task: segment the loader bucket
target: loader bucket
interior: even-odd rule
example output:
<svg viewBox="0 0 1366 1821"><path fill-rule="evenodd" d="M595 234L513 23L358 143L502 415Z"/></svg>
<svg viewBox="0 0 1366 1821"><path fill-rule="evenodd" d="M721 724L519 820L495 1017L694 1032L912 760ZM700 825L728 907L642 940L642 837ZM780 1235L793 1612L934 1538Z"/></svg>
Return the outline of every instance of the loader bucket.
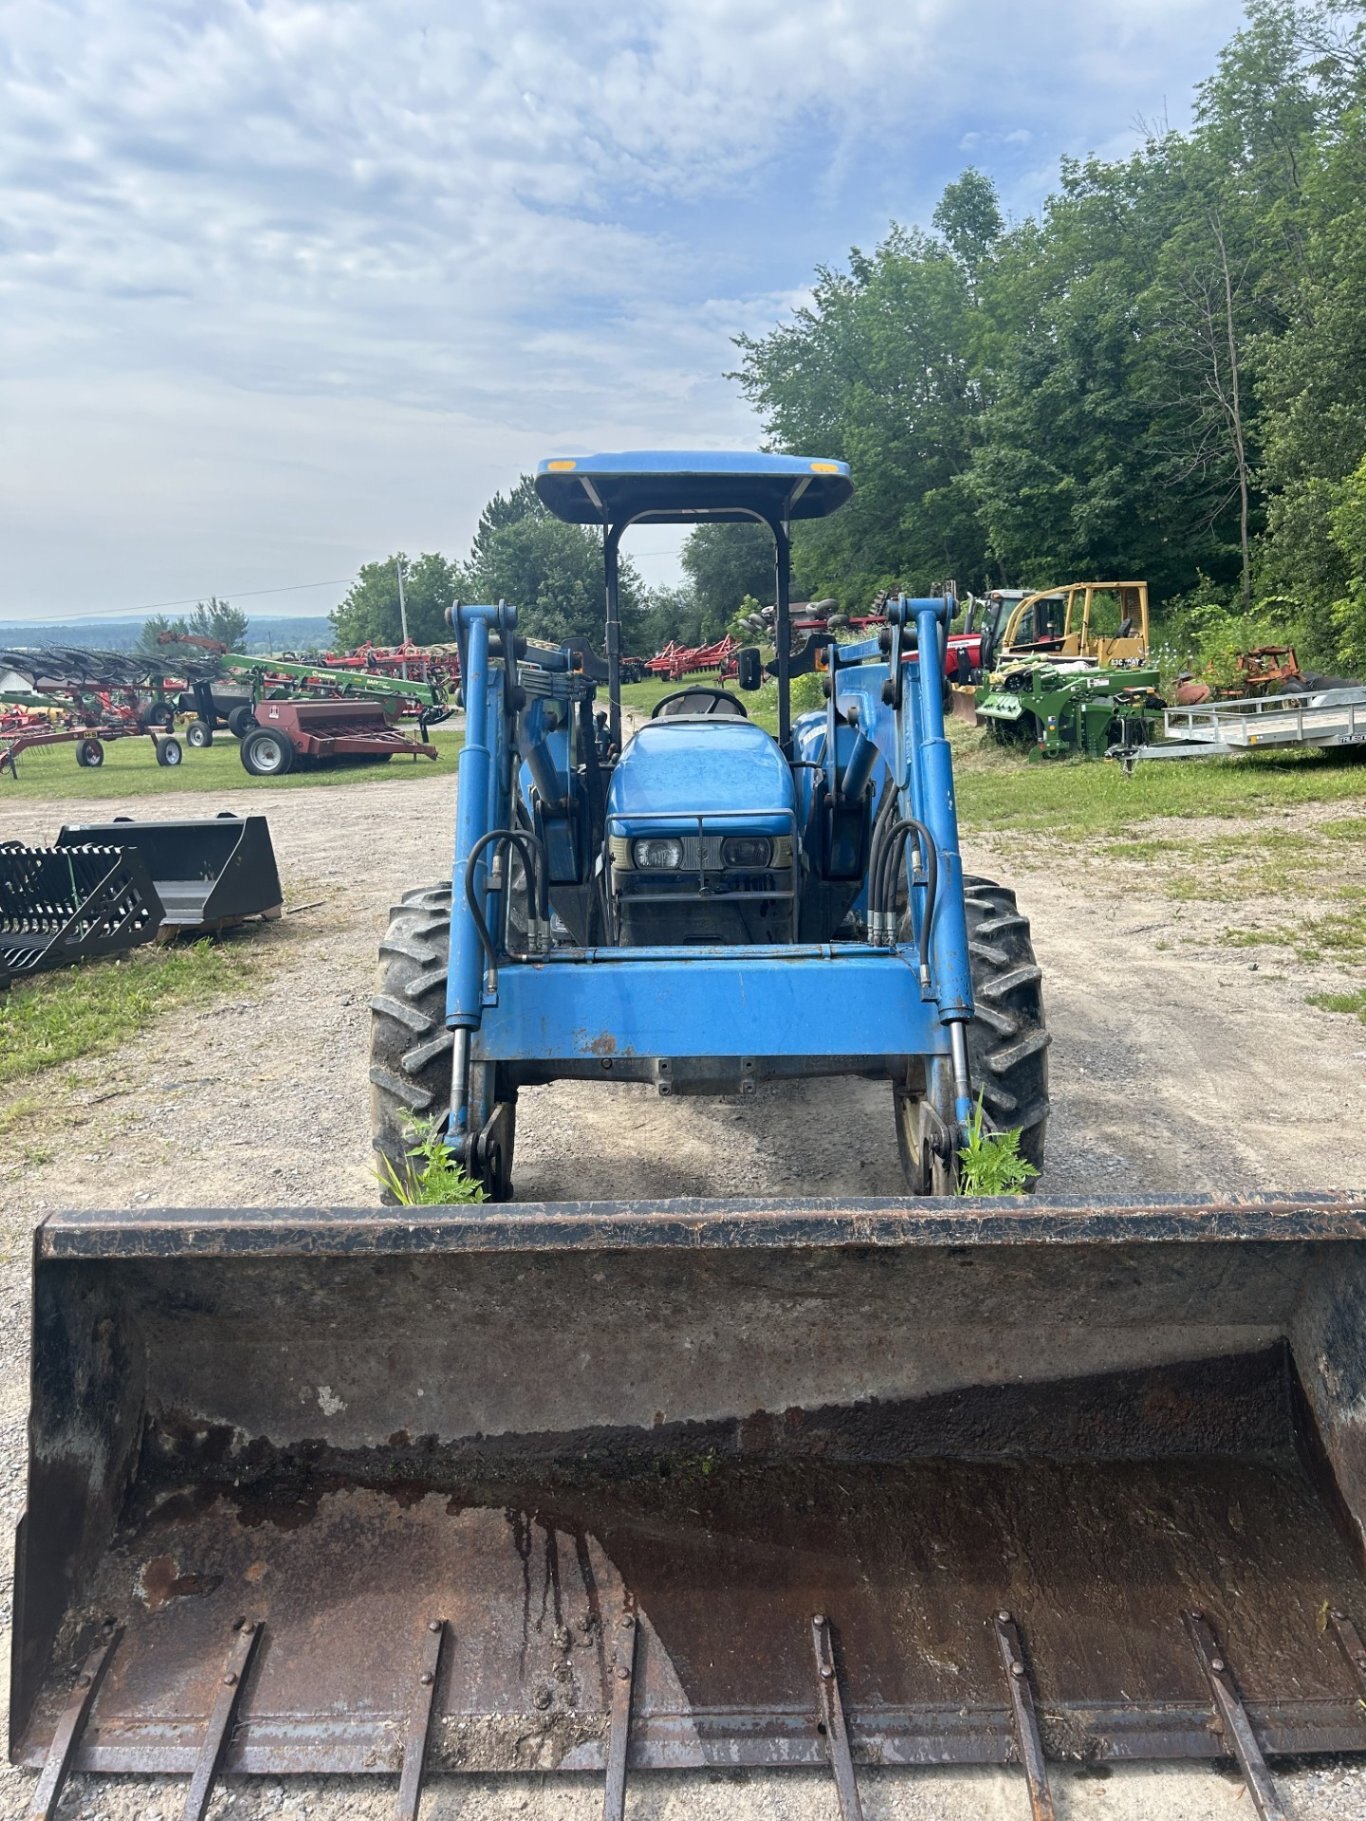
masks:
<svg viewBox="0 0 1366 1821"><path fill-rule="evenodd" d="M19 1763L118 1772L400 1774L411 1815L425 1772L563 1770L606 1775L610 1814L634 1768L828 1765L846 1796L859 1765L1024 1764L1040 1789L1050 1761L1238 1757L1249 1779L1269 1777L1263 1754L1366 1751L1366 1200L1309 1196L1242 1203L717 1202L53 1216L36 1235L28 1507L19 1538L10 1751Z"/></svg>
<svg viewBox="0 0 1366 1821"><path fill-rule="evenodd" d="M283 896L266 816L241 817L225 812L212 819L145 822L124 818L108 823L63 826L56 841L59 848L92 842L136 848L153 880L164 907L162 928L167 932L215 931L254 916L275 916L280 912Z"/></svg>
<svg viewBox="0 0 1366 1821"><path fill-rule="evenodd" d="M70 965L78 961L121 953L155 939L162 914L161 902L140 856L112 845L76 845L60 850L28 847L16 842L0 843L0 981Z"/></svg>

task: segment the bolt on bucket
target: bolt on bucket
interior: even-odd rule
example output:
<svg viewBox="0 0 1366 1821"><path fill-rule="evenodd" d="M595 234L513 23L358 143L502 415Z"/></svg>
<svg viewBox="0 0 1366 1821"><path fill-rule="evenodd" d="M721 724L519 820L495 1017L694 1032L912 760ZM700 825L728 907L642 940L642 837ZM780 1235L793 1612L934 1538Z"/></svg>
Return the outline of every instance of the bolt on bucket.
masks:
<svg viewBox="0 0 1366 1821"><path fill-rule="evenodd" d="M135 849L153 880L163 905L162 930L168 933L195 930L215 931L254 916L275 917L281 913L283 895L266 816L225 813L210 819L145 822L122 817L106 824L64 825L56 839L59 848L96 843Z"/></svg>
<svg viewBox="0 0 1366 1821"><path fill-rule="evenodd" d="M10 1752L19 1763L65 1770L185 1774L339 1772L401 1777L409 1802L435 1772L577 1770L605 1777L613 1804L636 1768L828 1765L852 1814L859 1765L1018 1764L1042 1804L1050 1761L1234 1757L1271 1805L1269 1755L1366 1751L1366 1202L1310 1195L1244 1203L676 1202L453 1210L158 1212L53 1217L36 1235L29 1503L19 1542Z"/></svg>

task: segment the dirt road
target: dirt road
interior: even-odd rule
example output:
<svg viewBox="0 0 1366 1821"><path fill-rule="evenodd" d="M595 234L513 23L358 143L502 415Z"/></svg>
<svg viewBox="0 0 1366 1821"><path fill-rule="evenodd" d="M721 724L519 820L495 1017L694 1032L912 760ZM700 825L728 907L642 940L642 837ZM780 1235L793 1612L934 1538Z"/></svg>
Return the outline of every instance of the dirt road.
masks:
<svg viewBox="0 0 1366 1821"><path fill-rule="evenodd" d="M367 997L387 908L405 888L439 878L447 865L453 796L449 774L395 788L381 781L273 796L269 812L290 904L307 908L264 934L271 961L238 999L163 1019L0 1146L5 1251L0 1273L0 1526L7 1535L20 1510L26 1380L28 1231L40 1216L60 1206L367 1203L375 1199L367 1139ZM1224 947L1231 906L1171 899L1154 873L1081 855L1058 870L1024 869L997 837L964 841L968 865L1016 884L1046 973L1054 1112L1044 1189L1059 1195L1366 1185L1366 1026L1305 1005L1315 969L1277 954ZM524 1093L519 1111L518 1198L901 1192L888 1090L869 1083L764 1089L750 1102L661 1100L644 1088L565 1085ZM1063 1816L1178 1816L1190 1821L1247 1815L1242 1786L1211 1771L1136 1770L1059 1776ZM802 1774L783 1777L638 1779L631 1788L633 1817L815 1817L834 1813L828 1782ZM869 1818L1021 1816L1025 1791L1010 1774L870 1777ZM423 1815L588 1817L601 1795L570 1778L436 1784ZM295 1781L233 1784L214 1814L318 1821L389 1813L392 1794ZM71 1789L63 1816L151 1821L178 1811L173 1786L140 1780ZM1287 1773L1282 1781L1300 1821L1366 1812L1366 1773L1325 1766ZM75 804L6 809L5 837L41 840ZM260 807L228 796L177 797L177 815ZM0 1813L22 1813L28 1780L0 1771ZM49 1161L34 1161L44 1129L63 1135ZM109 804L101 812L149 813L147 804Z"/></svg>

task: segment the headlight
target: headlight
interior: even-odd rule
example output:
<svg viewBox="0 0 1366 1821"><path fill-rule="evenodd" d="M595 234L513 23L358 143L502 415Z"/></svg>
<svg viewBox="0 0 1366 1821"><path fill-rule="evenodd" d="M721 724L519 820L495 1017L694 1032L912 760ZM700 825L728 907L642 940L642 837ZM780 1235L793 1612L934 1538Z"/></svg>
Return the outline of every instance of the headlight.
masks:
<svg viewBox="0 0 1366 1821"><path fill-rule="evenodd" d="M771 838L751 837L728 837L721 842L721 854L722 864L727 867L747 867L762 869L769 867L772 860L773 844Z"/></svg>
<svg viewBox="0 0 1366 1821"><path fill-rule="evenodd" d="M632 857L635 868L643 870L650 869L680 869L683 863L683 843L681 839L652 838L636 840L632 845Z"/></svg>

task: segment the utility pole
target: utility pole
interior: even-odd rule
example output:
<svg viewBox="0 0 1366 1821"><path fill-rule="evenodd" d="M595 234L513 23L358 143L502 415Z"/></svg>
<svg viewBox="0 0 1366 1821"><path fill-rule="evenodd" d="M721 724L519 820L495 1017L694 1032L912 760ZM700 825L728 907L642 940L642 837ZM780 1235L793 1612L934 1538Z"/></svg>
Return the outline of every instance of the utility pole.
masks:
<svg viewBox="0 0 1366 1821"><path fill-rule="evenodd" d="M406 612L406 601L404 581L404 560L401 554L396 557L396 564L400 613L402 643L406 649L408 641L408 628ZM408 674L406 655L402 663L402 676L406 681Z"/></svg>

